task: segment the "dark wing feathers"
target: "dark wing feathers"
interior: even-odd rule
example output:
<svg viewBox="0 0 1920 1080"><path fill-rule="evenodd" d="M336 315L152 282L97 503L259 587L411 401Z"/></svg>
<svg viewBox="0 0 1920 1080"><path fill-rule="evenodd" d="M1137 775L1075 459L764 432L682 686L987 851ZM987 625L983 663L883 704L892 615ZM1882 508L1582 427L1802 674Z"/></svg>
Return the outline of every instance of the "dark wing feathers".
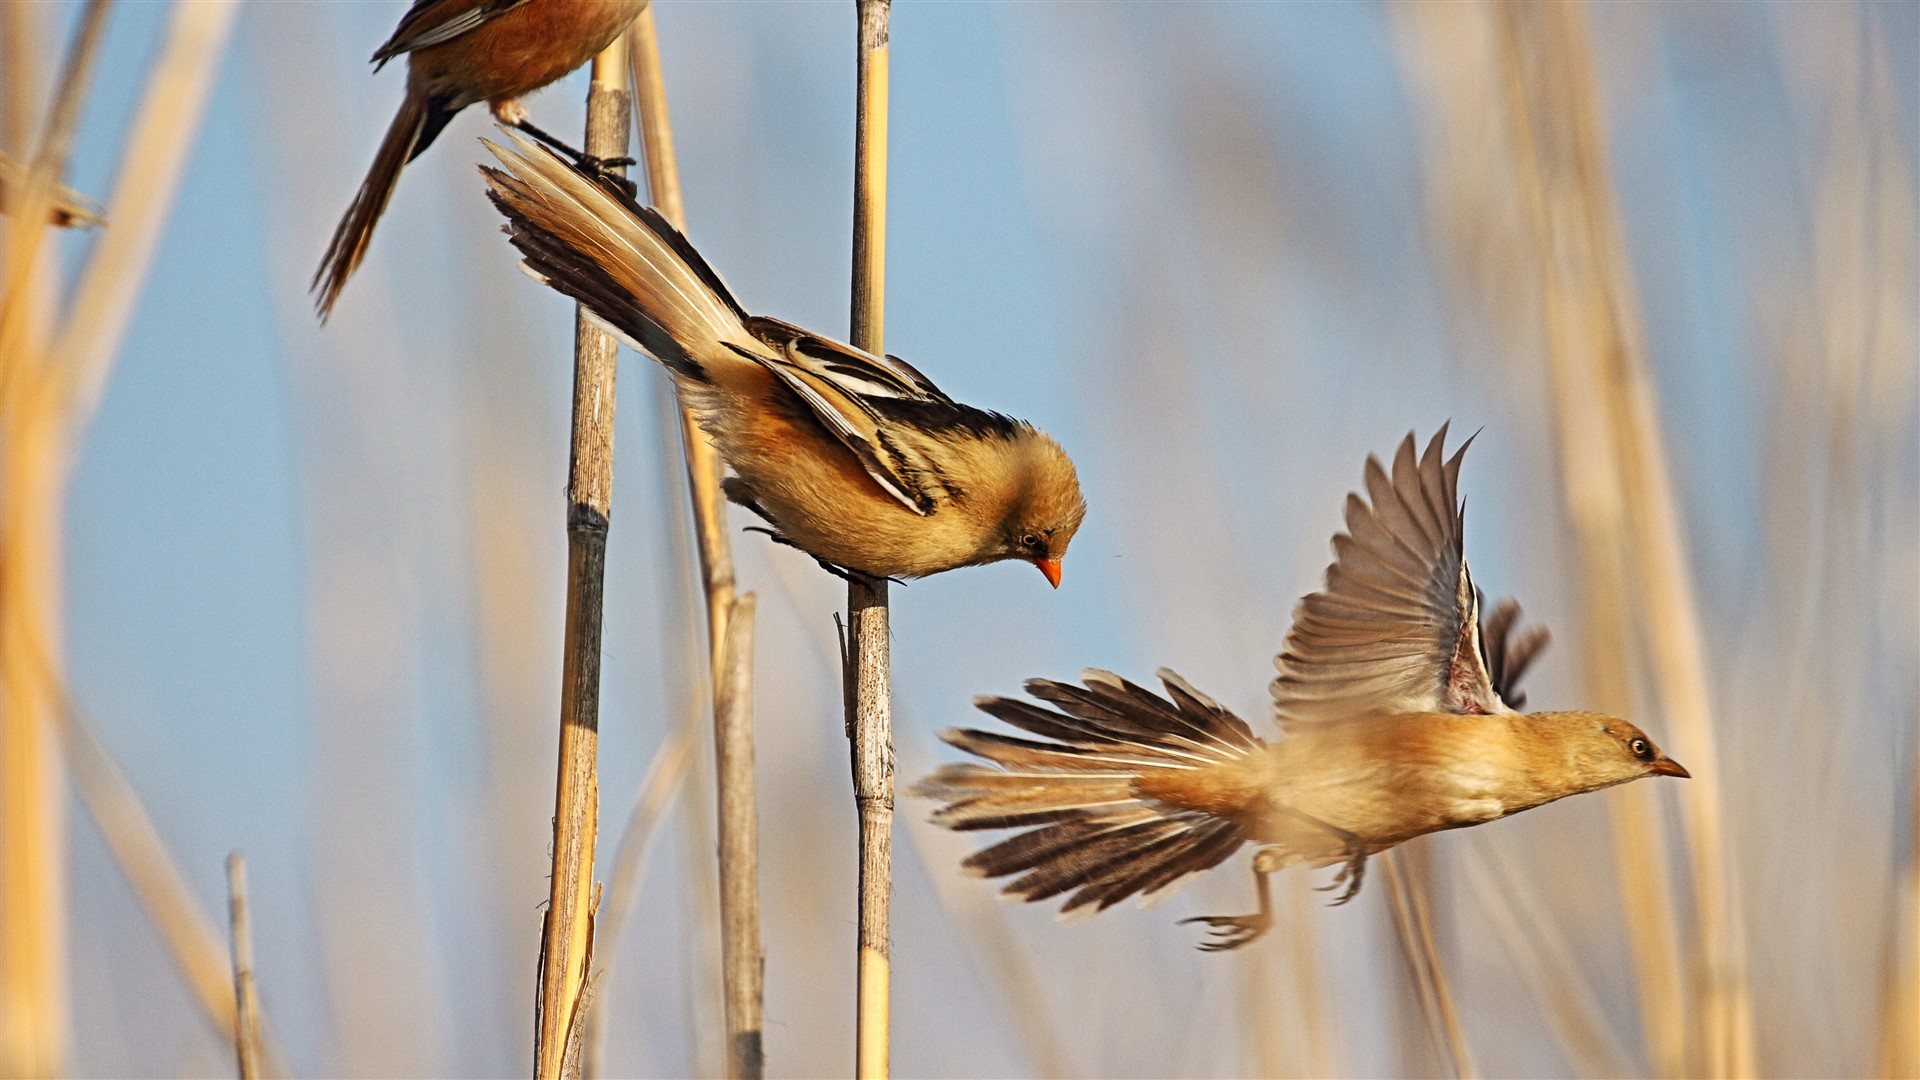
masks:
<svg viewBox="0 0 1920 1080"><path fill-rule="evenodd" d="M1512 709L1523 709L1527 695L1518 689L1518 684L1550 641L1550 634L1544 626L1534 626L1514 635L1523 614L1520 604L1510 598L1499 601L1482 621L1481 640L1489 674L1496 692Z"/></svg>

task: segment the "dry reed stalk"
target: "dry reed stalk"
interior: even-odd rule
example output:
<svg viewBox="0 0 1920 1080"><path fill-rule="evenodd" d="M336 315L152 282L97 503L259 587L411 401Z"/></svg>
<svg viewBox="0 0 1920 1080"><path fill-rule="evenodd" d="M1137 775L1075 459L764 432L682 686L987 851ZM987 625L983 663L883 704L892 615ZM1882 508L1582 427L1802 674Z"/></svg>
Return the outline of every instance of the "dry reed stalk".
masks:
<svg viewBox="0 0 1920 1080"><path fill-rule="evenodd" d="M1382 871L1396 933L1414 979L1430 1035L1443 1047L1456 1077L1467 1080L1478 1075L1461 1027L1434 940L1426 895L1431 876L1421 868L1410 871L1401 851L1388 851L1382 855Z"/></svg>
<svg viewBox="0 0 1920 1080"><path fill-rule="evenodd" d="M1531 996L1555 1032L1573 1067L1587 1076L1628 1076L1636 1071L1569 945L1555 930L1557 924L1548 905L1534 891L1526 874L1516 872L1498 855L1499 846L1472 840L1464 844L1464 875L1502 946L1504 954L1514 963ZM1491 858L1482 855L1482 848L1495 852Z"/></svg>
<svg viewBox="0 0 1920 1080"><path fill-rule="evenodd" d="M889 1075L889 919L894 776L889 671L889 616L886 580L854 575L849 579L845 695L860 843L858 913L856 1077L873 1080ZM878 356L883 350L884 277L890 0L857 0L856 120L851 337L852 344Z"/></svg>
<svg viewBox="0 0 1920 1080"><path fill-rule="evenodd" d="M708 669L711 673L720 859L720 956L722 960L722 999L726 1016L728 1076L760 1076L766 1066L759 1023L767 964L760 943L760 878L753 750L753 595L733 597L733 551L726 530L726 502L720 493L720 455L690 410L682 404L679 425L707 605ZM672 126L666 107L666 80L660 69L660 42L651 7L638 14L628 34L641 142L647 163L647 189L656 207L682 232L687 224Z"/></svg>
<svg viewBox="0 0 1920 1080"><path fill-rule="evenodd" d="M57 1071L65 1040L64 975L60 961L63 827L59 812L58 752L45 722L58 708L41 668L58 669L60 556L65 482L76 442L105 378L178 180L234 10L229 4L183 5L177 10L123 154L114 200L115 227L94 247L58 340L47 346L44 228L71 142L110 4L89 4L56 90L46 126L18 193L11 192L5 295L0 295L0 454L4 454L4 516L0 516L0 623L14 632L0 635L0 675L5 701L0 734L0 852L0 955L0 1073L31 1075ZM32 44L20 15L7 15L9 66ZM31 90L31 78L9 78L9 94ZM10 118L25 113L16 102L7 108Z"/></svg>
<svg viewBox="0 0 1920 1080"><path fill-rule="evenodd" d="M733 722L715 724L722 947L728 1076L756 1080L763 1075L762 1008L764 973L758 898L757 825L753 796L754 757L751 724L752 633L756 599L750 593L737 601L730 615L724 653L730 667L719 675L715 701L715 717L735 718Z"/></svg>
<svg viewBox="0 0 1920 1080"><path fill-rule="evenodd" d="M97 1L88 7L55 89L54 102L9 217L0 220L6 230L0 310L0 525L0 626L9 630L0 634L0 1076L49 1075L61 1069L66 1045L64 801L59 754L46 719L53 703L21 647L23 639L58 640L60 420L52 415L24 415L12 405L19 387L41 379L49 301L56 280L42 247L51 196L65 161L109 5ZM8 41L9 113L25 118L37 83L38 57L47 44L33 33L26 5L7 5ZM27 123L14 130L24 146Z"/></svg>
<svg viewBox="0 0 1920 1080"><path fill-rule="evenodd" d="M727 1038L728 1076L757 1078L765 1071L761 1019L764 984L764 956L760 935L757 842L757 800L753 768L751 716L752 593L738 599L721 486L722 469L716 447L685 406L678 413L707 610L716 766L723 997ZM630 31L630 58L651 200L676 227L685 229L685 217L653 15L650 6L637 17Z"/></svg>
<svg viewBox="0 0 1920 1080"><path fill-rule="evenodd" d="M550 896L543 929L536 1017L535 1073L543 1080L578 1076L598 893L593 879L598 807L597 772L598 717L605 558L611 499L616 344L580 314L576 318L574 399L568 490L568 564L559 745ZM592 62L584 152L606 160L627 155L629 115L624 38L618 38Z"/></svg>
<svg viewBox="0 0 1920 1080"><path fill-rule="evenodd" d="M32 642L41 675L55 704L53 715L73 785L114 860L213 1028L231 1042L239 1036L228 951L213 922L201 908L129 780L69 697L41 642ZM256 1004L252 1028L265 1076L288 1075L270 1041L263 1034L264 1022Z"/></svg>
<svg viewBox="0 0 1920 1080"><path fill-rule="evenodd" d="M1680 793L1692 872L1698 951L1693 988L1699 1044L1681 1067L1722 1077L1755 1073L1751 997L1738 895L1722 823L1718 755L1706 685L1704 647L1639 328L1637 307L1611 191L1583 8L1570 5L1504 6L1499 10L1518 91L1514 100L1521 161L1545 280L1548 343L1563 420L1579 420L1584 437L1563 421L1560 432L1568 464L1598 475L1618 500L1603 532L1588 535L1630 563L1617 601L1638 600L1638 622L1624 614L1620 624L1643 641L1651 658L1650 683L1670 727L1673 749L1694 775ZM1569 483L1569 500L1583 499Z"/></svg>
<svg viewBox="0 0 1920 1080"><path fill-rule="evenodd" d="M262 1057L245 860L242 853L237 850L229 854L226 865L228 885L232 971L232 991L235 1005L234 1044L240 1080L255 1080L262 1075L261 1068Z"/></svg>
<svg viewBox="0 0 1920 1080"><path fill-rule="evenodd" d="M52 345L51 361L61 377L49 390L59 395L59 405L68 411L71 439L96 409L113 359L130 318L175 196L228 39L241 5L235 0L198 0L177 6L164 49L141 95L139 112L125 142L107 215L113 226L103 231L67 310L62 331Z"/></svg>

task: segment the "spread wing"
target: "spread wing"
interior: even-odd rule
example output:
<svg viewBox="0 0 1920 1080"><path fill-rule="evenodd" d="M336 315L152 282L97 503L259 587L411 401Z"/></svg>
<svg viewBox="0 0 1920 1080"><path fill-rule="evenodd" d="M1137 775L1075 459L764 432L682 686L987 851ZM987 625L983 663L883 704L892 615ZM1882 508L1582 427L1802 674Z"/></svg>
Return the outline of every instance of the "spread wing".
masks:
<svg viewBox="0 0 1920 1080"><path fill-rule="evenodd" d="M915 451L914 441L888 438L886 412L890 404L903 402L939 408L962 409L918 371L895 356L878 357L773 318L756 317L748 321L749 331L770 349L771 355L739 349L741 354L763 365L793 391L836 439L851 450L871 477L887 492L911 510L923 515L932 513L940 484L930 463Z"/></svg>
<svg viewBox="0 0 1920 1080"><path fill-rule="evenodd" d="M1511 713L1497 690L1482 646L1478 596L1462 552L1463 508L1456 489L1460 464L1470 438L1448 459L1442 450L1447 429L1444 425L1417 458L1411 432L1399 445L1390 472L1370 455L1365 472L1367 499L1348 494L1345 531L1334 537L1336 560L1327 570L1325 589L1305 597L1299 606L1283 652L1275 660L1280 674L1271 687L1279 722L1285 728L1381 712ZM1539 647L1535 646L1509 665L1512 683Z"/></svg>
<svg viewBox="0 0 1920 1080"><path fill-rule="evenodd" d="M450 40L474 29L529 1L527 0L415 0L389 39L371 57L377 69L395 57Z"/></svg>

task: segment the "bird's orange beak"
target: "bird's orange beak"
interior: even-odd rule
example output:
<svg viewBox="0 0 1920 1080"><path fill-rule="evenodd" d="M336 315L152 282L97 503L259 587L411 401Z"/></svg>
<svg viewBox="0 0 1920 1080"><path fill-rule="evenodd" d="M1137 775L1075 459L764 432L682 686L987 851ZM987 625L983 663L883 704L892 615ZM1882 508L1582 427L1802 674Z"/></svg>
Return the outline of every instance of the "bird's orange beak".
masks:
<svg viewBox="0 0 1920 1080"><path fill-rule="evenodd" d="M1053 587L1057 589L1059 587L1062 573L1062 562L1057 556L1049 558L1037 558L1030 560L1042 573Z"/></svg>
<svg viewBox="0 0 1920 1080"><path fill-rule="evenodd" d="M1690 778L1690 772L1677 762L1661 754L1651 765L1651 772L1658 775L1663 775L1681 778Z"/></svg>

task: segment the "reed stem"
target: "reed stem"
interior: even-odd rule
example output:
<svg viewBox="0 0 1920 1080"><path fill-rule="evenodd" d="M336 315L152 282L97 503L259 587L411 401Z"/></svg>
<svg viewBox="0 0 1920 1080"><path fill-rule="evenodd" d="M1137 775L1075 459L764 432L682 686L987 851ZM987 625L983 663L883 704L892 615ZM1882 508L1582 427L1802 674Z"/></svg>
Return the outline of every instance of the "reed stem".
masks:
<svg viewBox="0 0 1920 1080"><path fill-rule="evenodd" d="M716 768L724 1014L727 1032L728 1076L756 1080L764 1071L763 1031L764 956L760 933L757 845L757 797L753 766L751 670L754 595L737 597L721 487L722 466L716 448L689 408L681 405L679 418L703 584L707 604ZM630 33L632 73L651 201L677 228L686 224L653 13L650 7L637 16Z"/></svg>
<svg viewBox="0 0 1920 1080"><path fill-rule="evenodd" d="M262 1059L245 859L243 854L236 850L229 855L226 865L228 885L233 989L236 1021L233 1034L238 1070L241 1080L255 1080L262 1075L261 1064Z"/></svg>
<svg viewBox="0 0 1920 1080"><path fill-rule="evenodd" d="M889 613L886 581L855 574L848 585L848 669L845 682L855 800L859 824L859 881L856 1076L863 1080L886 1077L889 1072L889 921L894 774L889 675ZM851 343L875 355L883 351L884 274L890 0L857 0L857 78L851 324Z"/></svg>
<svg viewBox="0 0 1920 1080"><path fill-rule="evenodd" d="M1673 750L1694 775L1680 793L1692 872L1697 950L1690 988L1681 993L1670 888L1650 792L1628 790L1615 797L1616 843L1656 1072L1752 1076L1757 1068L1741 905L1725 834L1716 737L1706 685L1702 636L1642 342L1637 305L1613 199L1584 11L1580 4L1499 6L1511 81L1515 145L1545 283L1547 333L1570 510L1583 551L1590 622L1607 655L1589 655L1589 679L1605 692L1595 707L1619 712L1629 699L1636 644L1652 659L1647 681L1671 730ZM1692 1030L1676 1026L1692 1007Z"/></svg>
<svg viewBox="0 0 1920 1080"><path fill-rule="evenodd" d="M1468 1048L1436 946L1426 896L1431 876L1421 867L1409 870L1401 851L1387 851L1380 858L1396 933L1413 975L1430 1034L1444 1048L1456 1078L1467 1080L1479 1075Z"/></svg>
<svg viewBox="0 0 1920 1080"><path fill-rule="evenodd" d="M603 593L612 478L616 361L615 340L589 323L583 312L576 317L574 398L568 490L568 565L556 802L549 905L544 920L536 1017L535 1074L543 1080L579 1075L585 1002L590 977L597 890L593 880L598 807L597 752ZM586 153L607 160L628 154L629 101L626 89L625 38L618 38L592 62L585 143Z"/></svg>

